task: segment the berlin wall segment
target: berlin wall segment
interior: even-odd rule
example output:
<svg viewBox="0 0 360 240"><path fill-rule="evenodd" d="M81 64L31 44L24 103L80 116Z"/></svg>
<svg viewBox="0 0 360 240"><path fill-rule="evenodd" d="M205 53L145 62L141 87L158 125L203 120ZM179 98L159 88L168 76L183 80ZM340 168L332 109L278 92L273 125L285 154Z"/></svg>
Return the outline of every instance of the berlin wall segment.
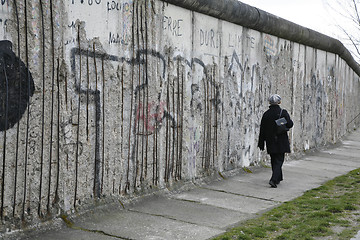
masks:
<svg viewBox="0 0 360 240"><path fill-rule="evenodd" d="M97 202L103 203L170 186L176 182L195 181L210 174L258 164L267 157L256 149L259 123L262 112L267 108L267 96L275 91L284 97L283 105L293 116L296 124L290 134L293 148L297 152L335 141L360 122L356 117L359 111L358 76L346 62L335 54L303 45L160 1L150 0L134 0L6 1L0 1L0 72L0 137L1 215L3 230L43 221L62 213L70 214L93 205Z"/></svg>

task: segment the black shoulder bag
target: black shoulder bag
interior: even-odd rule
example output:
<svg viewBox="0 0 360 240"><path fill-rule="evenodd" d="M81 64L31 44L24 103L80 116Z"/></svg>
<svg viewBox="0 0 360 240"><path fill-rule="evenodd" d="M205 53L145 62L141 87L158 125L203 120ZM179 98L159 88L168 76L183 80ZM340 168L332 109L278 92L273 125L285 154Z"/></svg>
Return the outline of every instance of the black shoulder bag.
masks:
<svg viewBox="0 0 360 240"><path fill-rule="evenodd" d="M284 133L288 131L290 129L286 127L287 121L284 117L281 117L281 116L283 109L281 109L280 113L279 118L275 120L276 126L276 134L279 135Z"/></svg>

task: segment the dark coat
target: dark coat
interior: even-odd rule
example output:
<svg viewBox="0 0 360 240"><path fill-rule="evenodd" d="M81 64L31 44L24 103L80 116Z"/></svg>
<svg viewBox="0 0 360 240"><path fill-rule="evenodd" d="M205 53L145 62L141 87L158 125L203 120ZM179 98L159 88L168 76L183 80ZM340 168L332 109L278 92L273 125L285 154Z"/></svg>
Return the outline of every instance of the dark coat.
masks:
<svg viewBox="0 0 360 240"><path fill-rule="evenodd" d="M287 132L276 136L276 127L275 120L279 118L279 116L281 109L279 105L271 105L267 111L263 114L260 127L260 132L259 136L258 147L262 150L264 150L264 145L266 141L266 149L269 154L276 153L290 153L290 146ZM290 117L287 111L283 109L281 117L285 117L287 121L287 127L289 128L293 127L293 122Z"/></svg>

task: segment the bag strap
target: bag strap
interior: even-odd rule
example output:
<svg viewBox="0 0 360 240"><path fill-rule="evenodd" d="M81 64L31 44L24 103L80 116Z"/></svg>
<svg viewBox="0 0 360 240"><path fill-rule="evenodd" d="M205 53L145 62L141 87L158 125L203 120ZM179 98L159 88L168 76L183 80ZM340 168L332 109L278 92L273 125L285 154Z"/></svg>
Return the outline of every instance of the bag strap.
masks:
<svg viewBox="0 0 360 240"><path fill-rule="evenodd" d="M280 110L281 108L280 114L278 119L280 119L282 114L283 109L281 107Z"/></svg>

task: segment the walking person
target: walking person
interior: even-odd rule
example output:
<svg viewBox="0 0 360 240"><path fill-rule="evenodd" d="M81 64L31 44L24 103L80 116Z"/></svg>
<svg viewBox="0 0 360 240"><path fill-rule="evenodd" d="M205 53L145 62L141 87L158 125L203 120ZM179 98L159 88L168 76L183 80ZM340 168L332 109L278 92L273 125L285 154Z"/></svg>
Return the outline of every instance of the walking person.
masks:
<svg viewBox="0 0 360 240"><path fill-rule="evenodd" d="M290 153L290 145L287 132L284 132L280 134L277 134L277 127L275 121L283 116L287 120L286 126L289 130L293 126L293 122L290 117L288 113L285 109L281 109L279 105L281 104L281 97L277 94L273 94L275 95L270 96L268 100L270 105L268 110L263 114L261 121L259 138L258 143L258 147L263 151L266 143L266 149L271 158L272 174L271 178L269 183L271 187L276 188L279 183L283 180L282 167L284 161L285 153Z"/></svg>

